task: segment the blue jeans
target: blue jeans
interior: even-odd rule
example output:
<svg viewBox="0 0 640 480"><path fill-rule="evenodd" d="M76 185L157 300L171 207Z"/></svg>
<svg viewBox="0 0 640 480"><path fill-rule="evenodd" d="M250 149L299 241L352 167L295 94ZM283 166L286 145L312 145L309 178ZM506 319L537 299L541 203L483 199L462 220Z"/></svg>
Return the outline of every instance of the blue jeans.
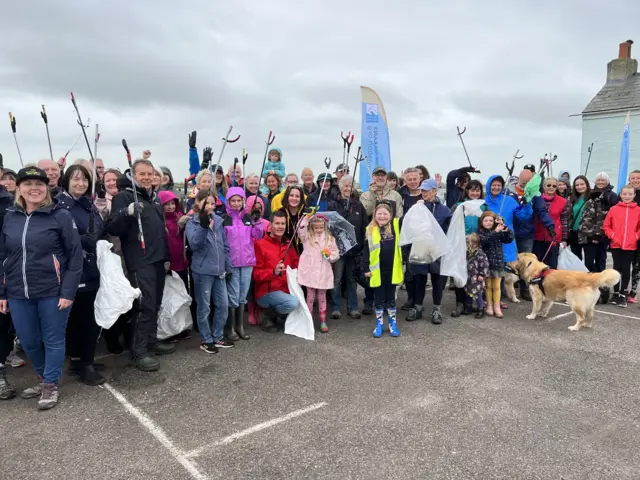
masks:
<svg viewBox="0 0 640 480"><path fill-rule="evenodd" d="M223 339L223 330L227 321L228 313L228 301L227 284L225 279L218 276L204 275L193 273L196 299L197 305L197 321L200 333L201 339L203 343L212 343ZM214 305L213 330L213 336L210 328L208 318L209 318L211 299L213 298Z"/></svg>
<svg viewBox="0 0 640 480"><path fill-rule="evenodd" d="M23 348L38 375L42 378L44 383L59 383L62 373L65 354L66 329L70 308L60 311L58 307L59 297L50 297L42 299L7 299L11 311L15 329L20 340Z"/></svg>
<svg viewBox="0 0 640 480"><path fill-rule="evenodd" d="M288 314L294 310L299 306L299 300L294 296L281 291L274 291L268 293L256 300L258 305L263 308L273 308L280 314L284 315Z"/></svg>
<svg viewBox="0 0 640 480"><path fill-rule="evenodd" d="M332 291L332 311L340 311L342 300L342 281L344 276L346 281L345 287L346 291L348 312L357 311L358 307L357 288L357 284L354 275L355 266L353 257L342 257L333 264L334 283L334 287Z"/></svg>
<svg viewBox="0 0 640 480"><path fill-rule="evenodd" d="M245 305L247 302L247 297L251 282L253 266L247 266L245 267L233 267L228 285L228 298L230 307L237 307L241 305Z"/></svg>

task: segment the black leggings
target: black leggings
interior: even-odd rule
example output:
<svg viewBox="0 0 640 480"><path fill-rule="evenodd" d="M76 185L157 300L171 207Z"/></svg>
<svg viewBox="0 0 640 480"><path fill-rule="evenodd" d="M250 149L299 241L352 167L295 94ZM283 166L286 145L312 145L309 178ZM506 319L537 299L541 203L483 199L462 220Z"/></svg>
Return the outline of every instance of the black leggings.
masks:
<svg viewBox="0 0 640 480"><path fill-rule="evenodd" d="M580 260L584 259L582 253L584 245L579 244L578 239L578 235L577 231L571 230L568 237L568 244L571 249L572 253L575 254Z"/></svg>
<svg viewBox="0 0 640 480"><path fill-rule="evenodd" d="M613 287L616 293L622 292L623 293L627 292L628 287L631 274L631 267L633 262L636 257L637 252L633 250L624 250L616 248L612 248L611 251L613 259L613 268L621 274L621 281Z"/></svg>
<svg viewBox="0 0 640 480"><path fill-rule="evenodd" d="M414 297L416 306L419 307L423 306L428 278L428 274L414 274L414 286L415 290ZM443 277L439 274L431 273L432 291L433 306L440 306L442 299L445 282L447 277Z"/></svg>
<svg viewBox="0 0 640 480"><path fill-rule="evenodd" d="M72 305L67 326L67 351L70 357L75 358L80 358L80 363L85 366L92 365L94 361L96 346L100 327L96 324L94 312L94 305L97 291L89 291L87 292L78 292Z"/></svg>
<svg viewBox="0 0 640 480"><path fill-rule="evenodd" d="M376 310L395 309L396 307L395 301L396 287L392 282L392 271L381 271L381 286L372 289L373 293Z"/></svg>

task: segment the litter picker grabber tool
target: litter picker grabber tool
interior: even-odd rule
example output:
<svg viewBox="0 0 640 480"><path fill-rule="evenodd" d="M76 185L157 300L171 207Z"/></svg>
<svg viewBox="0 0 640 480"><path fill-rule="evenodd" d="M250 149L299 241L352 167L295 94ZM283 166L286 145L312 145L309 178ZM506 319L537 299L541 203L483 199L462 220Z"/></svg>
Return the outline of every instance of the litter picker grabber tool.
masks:
<svg viewBox="0 0 640 480"><path fill-rule="evenodd" d="M557 155L553 155L553 157L551 153L549 155L550 159L548 163L547 170L548 175L551 176L553 175L552 163L557 159Z"/></svg>
<svg viewBox="0 0 640 480"><path fill-rule="evenodd" d="M590 146L588 148L588 153L589 153L587 162L584 175L586 178L588 170L591 157L594 144L593 141Z"/></svg>
<svg viewBox="0 0 640 480"><path fill-rule="evenodd" d="M52 151L52 147L50 138L50 134L48 124L48 117L46 113L45 106L46 105L42 105L42 107L41 116L45 124L47 136L48 144L50 152L51 160L55 162Z"/></svg>
<svg viewBox="0 0 640 480"><path fill-rule="evenodd" d="M350 131L348 133L346 137L344 135L342 130L341 133L341 137L343 141L343 158L342 163L346 163L348 167L350 149L354 139L354 135L352 135Z"/></svg>
<svg viewBox="0 0 640 480"><path fill-rule="evenodd" d="M98 161L97 153L98 143L100 135L99 132L99 126L100 125L96 124L96 130L94 144L94 148L95 160L93 163L93 173L92 180L93 178L92 189L92 198L95 198L95 192L97 181L97 159Z"/></svg>
<svg viewBox="0 0 640 480"><path fill-rule="evenodd" d="M459 127L455 127L457 128L457 134L461 142L462 146L470 167L473 168L471 161L469 156L462 136L466 131L466 127L464 127L461 131Z"/></svg>
<svg viewBox="0 0 640 480"><path fill-rule="evenodd" d="M137 207L138 201L137 190L132 167L131 156L129 148L125 139L122 139L122 145L126 152L127 160L130 170L132 185L134 201ZM146 255L146 251L143 231L140 212L138 211L136 216L139 229L140 241L142 250L144 255Z"/></svg>
<svg viewBox="0 0 640 480"><path fill-rule="evenodd" d="M95 159L93 155L87 135L82 120L73 92L70 93L72 102L78 117L78 123L81 128L91 159L95 167Z"/></svg>
<svg viewBox="0 0 640 480"><path fill-rule="evenodd" d="M262 166L259 173L259 177L258 188L256 192L255 197L254 203L257 202L257 198L261 187L261 183L266 162L270 146L274 143L275 139L275 135L272 135L272 131L270 131L266 143L264 157Z"/></svg>
<svg viewBox="0 0 640 480"><path fill-rule="evenodd" d="M234 126L230 126L227 135L222 139L223 141L220 154L216 165L215 169L211 169L210 165L210 172L212 179L212 185L211 190L214 191L215 189L215 172L217 172L218 167L220 164L227 143L236 143L240 138L240 134L234 139L230 140L229 137Z"/></svg>
<svg viewBox="0 0 640 480"><path fill-rule="evenodd" d="M546 166L548 161L548 155L549 154L545 153L544 157L540 159L539 169L538 170L541 175L543 174L543 170Z"/></svg>
<svg viewBox="0 0 640 480"><path fill-rule="evenodd" d="M281 260L282 261L284 262L296 236L302 221L306 214L300 217L296 226L296 228L290 240L286 250L285 251L284 255Z"/></svg>
<svg viewBox="0 0 640 480"><path fill-rule="evenodd" d="M22 158L21 153L17 139L16 132L16 118L11 114L13 113L9 112L10 125L12 130L15 142L19 157L20 162L22 167L24 167L24 164Z"/></svg>
<svg viewBox="0 0 640 480"><path fill-rule="evenodd" d="M83 135L83 133L80 133L70 148L65 154L63 157L65 161L68 156L70 152L71 152L78 142ZM89 118L88 117L87 124L88 125L83 126L84 129L88 128L90 124L91 119Z"/></svg>
<svg viewBox="0 0 640 480"><path fill-rule="evenodd" d="M239 161L237 157L235 157L234 160L233 167L232 182L232 186L236 186L236 168L238 164Z"/></svg>
<svg viewBox="0 0 640 480"><path fill-rule="evenodd" d="M324 194L324 187L326 183L327 174L328 175L330 175L331 158L329 157L325 157L324 163L326 168L325 175L323 178L323 181L321 190L318 196L318 200L315 207L317 208L318 207L323 194Z"/></svg>
<svg viewBox="0 0 640 480"><path fill-rule="evenodd" d="M245 166L248 158L248 154L247 154L245 149L243 149L242 156L242 171L243 185L245 193L245 198L246 196L246 189Z"/></svg>
<svg viewBox="0 0 640 480"><path fill-rule="evenodd" d="M95 133L94 148L94 155L96 156L96 160L98 157L98 144L100 137L99 129L99 125L97 123L96 125Z"/></svg>
<svg viewBox="0 0 640 480"><path fill-rule="evenodd" d="M503 191L503 197L498 215L501 216L502 211L507 197L508 185L508 179L512 176L514 169L516 160L522 159L525 155L519 155L519 148L514 155L510 166L508 162L505 163L508 174L507 178L505 181Z"/></svg>
<svg viewBox="0 0 640 480"><path fill-rule="evenodd" d="M362 155L362 153L361 146L358 147L357 155L358 156L354 157L355 162L353 178L352 185L352 194L354 190L355 192L355 182L358 165L360 163L365 159ZM351 196L349 196L346 207L347 213L349 212L349 205Z"/></svg>

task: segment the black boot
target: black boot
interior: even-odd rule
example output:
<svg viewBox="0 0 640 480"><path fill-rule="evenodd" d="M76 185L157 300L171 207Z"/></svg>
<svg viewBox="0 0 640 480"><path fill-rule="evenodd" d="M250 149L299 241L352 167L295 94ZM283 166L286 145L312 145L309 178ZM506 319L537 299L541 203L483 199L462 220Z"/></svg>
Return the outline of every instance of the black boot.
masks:
<svg viewBox="0 0 640 480"><path fill-rule="evenodd" d="M262 309L261 328L265 331L271 333L276 333L278 330L277 326L275 323L275 319L277 316L277 312L273 308Z"/></svg>
<svg viewBox="0 0 640 480"><path fill-rule="evenodd" d="M483 319L485 316L485 309L483 308L484 309L479 309L475 316L476 319Z"/></svg>
<svg viewBox="0 0 640 480"><path fill-rule="evenodd" d="M603 304L607 304L609 301L610 296L610 292L609 288L604 287L600 289L601 294L598 303Z"/></svg>
<svg viewBox="0 0 640 480"><path fill-rule="evenodd" d="M16 390L11 386L6 377L5 371L5 367L0 367L0 400L7 400L13 398L16 394Z"/></svg>
<svg viewBox="0 0 640 480"><path fill-rule="evenodd" d="M406 302L402 305L401 310L405 311L409 311L413 309L414 307L414 282L405 282L406 289L407 293L407 298Z"/></svg>
<svg viewBox="0 0 640 480"><path fill-rule="evenodd" d="M244 328L244 316L245 314L244 305L240 305L236 310L236 318L235 329L237 334L239 338L245 340L249 340L250 336L245 333Z"/></svg>
<svg viewBox="0 0 640 480"><path fill-rule="evenodd" d="M472 314L473 312L472 305L469 303L465 303L464 306L463 310L461 313L461 315L467 316Z"/></svg>
<svg viewBox="0 0 640 480"><path fill-rule="evenodd" d="M237 334L235 330L236 326L236 307L228 307L228 318L224 328L224 337L229 340L233 342L238 341L240 337Z"/></svg>
<svg viewBox="0 0 640 480"><path fill-rule="evenodd" d="M457 302L456 307L452 313L451 312L451 317L456 318L460 316L464 310L464 304L460 302Z"/></svg>
<svg viewBox="0 0 640 480"><path fill-rule="evenodd" d="M99 373L96 370L92 364L88 366L80 366L78 373L78 380L86 385L91 386L97 386L103 384L105 381L104 377Z"/></svg>

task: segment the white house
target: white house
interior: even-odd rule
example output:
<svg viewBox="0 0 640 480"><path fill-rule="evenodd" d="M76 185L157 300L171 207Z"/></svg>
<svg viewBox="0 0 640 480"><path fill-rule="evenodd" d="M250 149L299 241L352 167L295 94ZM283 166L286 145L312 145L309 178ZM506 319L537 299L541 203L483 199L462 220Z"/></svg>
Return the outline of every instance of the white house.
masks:
<svg viewBox="0 0 640 480"><path fill-rule="evenodd" d="M585 172L589 155L588 149L593 142L592 154L587 173L591 180L597 172L606 171L610 176L613 185L617 182L622 137L626 113L631 112L629 172L635 169L640 169L640 75L638 75L638 60L631 58L632 39L619 44L619 56L607 64L607 79L605 84L582 112L581 174Z"/></svg>

